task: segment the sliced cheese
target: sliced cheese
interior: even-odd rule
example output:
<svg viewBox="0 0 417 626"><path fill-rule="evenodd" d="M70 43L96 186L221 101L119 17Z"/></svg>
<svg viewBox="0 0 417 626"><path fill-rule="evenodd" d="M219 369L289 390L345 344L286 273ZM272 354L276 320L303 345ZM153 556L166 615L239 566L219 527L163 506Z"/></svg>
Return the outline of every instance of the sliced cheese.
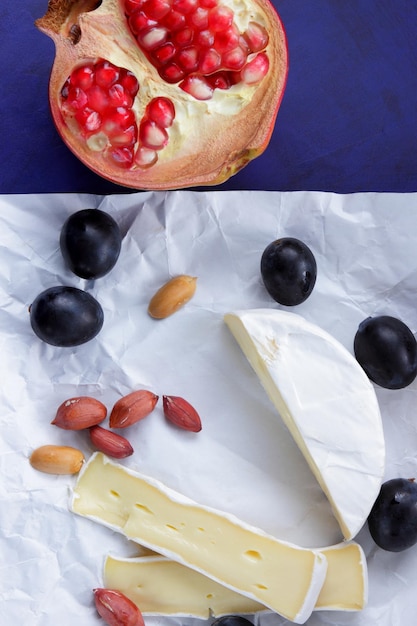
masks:
<svg viewBox="0 0 417 626"><path fill-rule="evenodd" d="M362 369L350 352L329 334L297 314L274 309L256 309L227 313L224 319L311 468L328 499L345 538L353 538L362 527L379 492L384 473L385 447L381 416L374 388Z"/></svg>
<svg viewBox="0 0 417 626"><path fill-rule="evenodd" d="M279 540L229 515L201 505L166 487L158 481L142 475L112 461L100 453L95 453L84 466L77 479L71 504L72 511L105 525L148 548L190 567L217 582L256 601L296 623L303 623L307 620L315 605L326 575L327 563L325 557L319 551L302 548Z"/></svg>
<svg viewBox="0 0 417 626"><path fill-rule="evenodd" d="M248 614L261 612L267 610L265 606L233 591L184 565L173 560L159 555L131 558L118 558L109 554L105 560L103 575L104 585L108 588L118 589L139 606L143 614L148 615L183 616L204 619L230 614ZM315 606L316 610L336 610L357 611L363 609L367 601L367 569L365 557L362 549L358 544L350 542L323 549L323 553L328 561L326 577Z"/></svg>
<svg viewBox="0 0 417 626"><path fill-rule="evenodd" d="M204 575L180 563L162 556L155 556L131 558L117 558L109 555L105 560L103 576L105 587L119 590L132 600L140 609L143 615L157 615L191 617L206 619L212 616L217 617L229 614L249 614L267 610L265 606L216 582Z"/></svg>

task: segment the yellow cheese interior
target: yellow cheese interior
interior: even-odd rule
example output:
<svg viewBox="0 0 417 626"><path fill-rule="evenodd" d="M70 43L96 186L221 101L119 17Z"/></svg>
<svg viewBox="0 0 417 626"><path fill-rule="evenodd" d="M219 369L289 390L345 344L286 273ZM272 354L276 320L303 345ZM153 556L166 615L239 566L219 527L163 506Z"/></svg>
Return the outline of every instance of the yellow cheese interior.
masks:
<svg viewBox="0 0 417 626"><path fill-rule="evenodd" d="M138 474L128 471L121 465L111 462L103 454L95 454L80 474L75 487L72 507L74 512L92 518L121 532L130 539L184 564L218 582L253 599L290 620L302 622L306 620L314 606L323 583L327 566L325 558L317 551L302 548L280 541L229 516L199 505Z"/></svg>
<svg viewBox="0 0 417 626"><path fill-rule="evenodd" d="M322 551L326 558L328 566L325 582L316 603L316 609L341 610L355 611L363 609L367 603L368 593L368 580L366 558L361 546L353 541L324 549Z"/></svg>

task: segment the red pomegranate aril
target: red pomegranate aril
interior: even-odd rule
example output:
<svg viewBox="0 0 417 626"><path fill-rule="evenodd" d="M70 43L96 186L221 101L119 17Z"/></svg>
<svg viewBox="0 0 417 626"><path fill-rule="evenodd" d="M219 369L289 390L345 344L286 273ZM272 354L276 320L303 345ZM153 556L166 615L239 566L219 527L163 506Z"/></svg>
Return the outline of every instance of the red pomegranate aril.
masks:
<svg viewBox="0 0 417 626"><path fill-rule="evenodd" d="M71 75L69 83L84 90L86 90L92 86L94 81L94 67L91 65L84 65L74 69Z"/></svg>
<svg viewBox="0 0 417 626"><path fill-rule="evenodd" d="M228 28L215 34L214 47L221 53L229 51L234 49L239 43L240 34L236 26L233 24Z"/></svg>
<svg viewBox="0 0 417 626"><path fill-rule="evenodd" d="M172 102L168 98L164 97L154 97L150 102L147 107L146 112L147 116L152 120L157 123L160 127L167 128L171 126L175 118L175 108Z"/></svg>
<svg viewBox="0 0 417 626"><path fill-rule="evenodd" d="M110 111L103 121L102 129L109 137L111 139L112 134L116 135L125 129L135 124L135 115L131 109L127 109L123 107L119 107L116 109Z"/></svg>
<svg viewBox="0 0 417 626"><path fill-rule="evenodd" d="M169 137L165 129L160 127L152 120L146 119L141 122L139 132L139 138L142 145L147 148L154 150L160 150L167 145Z"/></svg>
<svg viewBox="0 0 417 626"><path fill-rule="evenodd" d="M125 0L124 4L124 8L127 15L130 15L139 9L140 9L144 2L144 0Z"/></svg>
<svg viewBox="0 0 417 626"><path fill-rule="evenodd" d="M147 148L143 146L139 146L135 158L135 163L141 168L145 169L150 167L154 165L158 160L158 156L157 151Z"/></svg>
<svg viewBox="0 0 417 626"><path fill-rule="evenodd" d="M142 8L146 15L150 18L159 21L164 17L171 11L172 5L172 0L146 0Z"/></svg>
<svg viewBox="0 0 417 626"><path fill-rule="evenodd" d="M196 9L198 5L198 0L174 0L174 9L180 12L181 13L186 14L190 13Z"/></svg>
<svg viewBox="0 0 417 626"><path fill-rule="evenodd" d="M87 108L84 108L76 113L75 118L78 123L84 131L86 133L96 132L100 128L102 121L100 114L97 112Z"/></svg>
<svg viewBox="0 0 417 626"><path fill-rule="evenodd" d="M151 55L157 65L163 65L169 62L175 55L177 51L173 43L168 41L164 44L152 52Z"/></svg>
<svg viewBox="0 0 417 626"><path fill-rule="evenodd" d="M108 108L109 104L109 100L108 93L97 85L93 85L88 91L87 97L88 99L88 104L91 109L101 112Z"/></svg>
<svg viewBox="0 0 417 626"><path fill-rule="evenodd" d="M177 83L184 78L184 72L176 63L170 63L165 66L159 69L159 73L162 79L169 84L173 84Z"/></svg>
<svg viewBox="0 0 417 626"><path fill-rule="evenodd" d="M126 91L124 87L119 83L118 83L111 86L109 90L109 106L116 107L131 107L133 103L133 98L130 93Z"/></svg>
<svg viewBox="0 0 417 626"><path fill-rule="evenodd" d="M186 27L183 29L176 32L173 37L175 43L180 47L184 47L188 46L192 43L194 34L192 29Z"/></svg>
<svg viewBox="0 0 417 626"><path fill-rule="evenodd" d="M196 70L198 66L198 49L194 46L190 46L179 51L176 56L176 61L181 68L186 72L192 72Z"/></svg>
<svg viewBox="0 0 417 626"><path fill-rule="evenodd" d="M213 89L223 89L225 90L230 88L233 83L230 77L230 73L225 71L219 71L207 77L209 83Z"/></svg>
<svg viewBox="0 0 417 626"><path fill-rule="evenodd" d="M168 32L166 28L156 26L140 32L137 37L139 43L143 49L147 51L151 51L166 42L168 36Z"/></svg>
<svg viewBox="0 0 417 626"><path fill-rule="evenodd" d="M240 70L244 66L247 59L247 55L241 47L237 47L231 51L225 52L222 56L222 64L223 68L231 70L236 71Z"/></svg>
<svg viewBox="0 0 417 626"><path fill-rule="evenodd" d="M220 68L222 59L221 55L214 49L206 49L202 54L200 58L199 67L200 72L205 75L211 74L215 72Z"/></svg>
<svg viewBox="0 0 417 626"><path fill-rule="evenodd" d="M138 81L133 73L123 68L120 71L120 75L119 82L130 95L134 98L137 94L139 90L139 85Z"/></svg>
<svg viewBox="0 0 417 626"><path fill-rule="evenodd" d="M127 147L117 147L110 150L109 154L112 159L116 162L119 167L126 168L131 168L134 158L133 148Z"/></svg>
<svg viewBox="0 0 417 626"><path fill-rule="evenodd" d="M111 142L113 146L124 146L128 147L130 146L134 146L137 140L138 133L136 123L128 128L124 128L120 134L116 134L111 137Z"/></svg>
<svg viewBox="0 0 417 626"><path fill-rule="evenodd" d="M70 113L74 113L79 110L85 107L88 101L88 98L86 93L82 88L70 86L67 90L65 85L65 90L61 93L64 98L65 105L64 109Z"/></svg>
<svg viewBox="0 0 417 626"><path fill-rule="evenodd" d="M246 41L251 52L259 52L267 46L269 38L268 34L265 28L260 24L256 22L252 21L249 22L247 30L243 34L243 36Z"/></svg>
<svg viewBox="0 0 417 626"><path fill-rule="evenodd" d="M202 7L197 7L195 11L189 15L188 22L190 25L200 31L208 28L208 17L209 9Z"/></svg>
<svg viewBox="0 0 417 626"><path fill-rule="evenodd" d="M95 83L101 87L107 89L115 83L116 83L119 77L119 70L112 64L105 60L104 60L96 64L95 71Z"/></svg>
<svg viewBox="0 0 417 626"><path fill-rule="evenodd" d="M212 31L207 30L203 30L199 32L198 32L196 36L195 41L196 45L197 45L203 48L208 48L213 46L214 42L214 34L210 32Z"/></svg>
<svg viewBox="0 0 417 626"><path fill-rule="evenodd" d="M250 85L259 83L266 75L268 71L269 67L269 61L268 57L266 53L260 52L247 63L242 69L240 73L240 77L243 82Z"/></svg>
<svg viewBox="0 0 417 626"><path fill-rule="evenodd" d="M129 25L133 34L137 36L140 32L157 26L158 22L150 18L142 11L137 11L129 17Z"/></svg>
<svg viewBox="0 0 417 626"><path fill-rule="evenodd" d="M220 32L225 30L229 28L232 24L234 15L232 9L223 5L219 5L210 10L208 17L209 28L214 32Z"/></svg>
<svg viewBox="0 0 417 626"><path fill-rule="evenodd" d="M218 0L199 0L199 6L211 9L209 8L213 8L218 5L217 4Z"/></svg>
<svg viewBox="0 0 417 626"><path fill-rule="evenodd" d="M186 26L186 17L181 13L177 11L173 10L163 19L163 24L169 31L174 32L183 28Z"/></svg>
<svg viewBox="0 0 417 626"><path fill-rule="evenodd" d="M213 94L213 89L207 80L203 77L196 75L188 75L178 86L184 91L198 100L210 100Z"/></svg>

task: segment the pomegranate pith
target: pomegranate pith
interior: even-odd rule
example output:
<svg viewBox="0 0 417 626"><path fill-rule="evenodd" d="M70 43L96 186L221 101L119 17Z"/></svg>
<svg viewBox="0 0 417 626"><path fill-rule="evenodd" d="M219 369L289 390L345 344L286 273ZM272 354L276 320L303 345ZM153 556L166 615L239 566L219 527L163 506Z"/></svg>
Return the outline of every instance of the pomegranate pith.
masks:
<svg viewBox="0 0 417 626"><path fill-rule="evenodd" d="M48 12L36 24L55 41L56 55L50 81L50 100L53 119L65 142L87 166L112 181L137 189L170 189L221 183L267 148L286 83L288 61L285 34L279 19L269 0L242 0L238 15L219 0L101 0L49 0Z"/></svg>

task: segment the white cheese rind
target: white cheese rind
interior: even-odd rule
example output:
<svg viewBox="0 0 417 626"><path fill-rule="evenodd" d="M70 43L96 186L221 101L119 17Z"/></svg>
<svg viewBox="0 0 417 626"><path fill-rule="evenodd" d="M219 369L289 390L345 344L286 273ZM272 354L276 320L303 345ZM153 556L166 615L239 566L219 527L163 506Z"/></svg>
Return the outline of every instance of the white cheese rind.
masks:
<svg viewBox="0 0 417 626"><path fill-rule="evenodd" d="M132 471L96 452L85 465L78 476L70 506L73 512L105 525L146 547L192 568L221 584L258 602L296 623L305 623L314 608L326 575L327 563L325 557L319 552L280 541L232 516L198 504L153 479Z"/></svg>
<svg viewBox="0 0 417 626"><path fill-rule="evenodd" d="M103 578L105 587L119 590L133 601L140 609L143 615L156 615L190 617L205 619L231 614L250 614L267 610L265 606L220 584L192 569L171 559L161 556L152 556L132 558L117 558L113 556L107 556L104 565Z"/></svg>
<svg viewBox="0 0 417 626"><path fill-rule="evenodd" d="M139 606L143 615L158 615L192 617L203 619L231 614L247 614L263 612L267 610L265 606L235 592L182 564L159 555L131 558L119 558L109 554L105 560L103 571L104 587L118 589ZM366 606L368 594L368 583L366 559L361 546L353 541L322 549L328 563L326 578L315 605L315 610L329 610L360 611Z"/></svg>
<svg viewBox="0 0 417 626"><path fill-rule="evenodd" d="M374 388L361 367L351 353L328 333L297 314L274 309L256 309L227 313L224 319L307 461L330 502L345 539L352 539L362 527L379 492L384 473L385 461L385 444L380 412Z"/></svg>

